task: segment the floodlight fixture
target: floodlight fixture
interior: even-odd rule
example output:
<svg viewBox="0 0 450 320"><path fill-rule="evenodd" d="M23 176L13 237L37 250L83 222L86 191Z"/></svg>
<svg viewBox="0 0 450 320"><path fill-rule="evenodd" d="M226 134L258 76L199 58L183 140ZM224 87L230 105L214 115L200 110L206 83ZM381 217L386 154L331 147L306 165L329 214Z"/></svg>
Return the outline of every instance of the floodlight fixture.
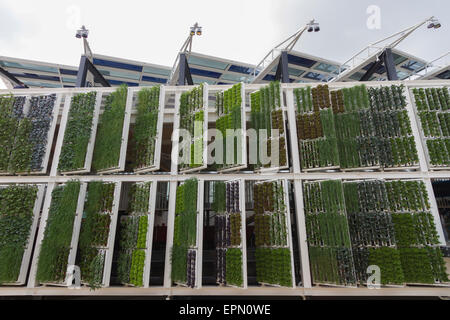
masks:
<svg viewBox="0 0 450 320"><path fill-rule="evenodd" d="M88 38L89 30L88 31L84 25L80 28L82 29L77 30L76 35L75 35L77 39L83 38L87 39Z"/></svg>
<svg viewBox="0 0 450 320"><path fill-rule="evenodd" d="M429 29L437 29L441 27L441 23L437 20L439 19L433 17L433 18L430 19L428 24L427 27Z"/></svg>

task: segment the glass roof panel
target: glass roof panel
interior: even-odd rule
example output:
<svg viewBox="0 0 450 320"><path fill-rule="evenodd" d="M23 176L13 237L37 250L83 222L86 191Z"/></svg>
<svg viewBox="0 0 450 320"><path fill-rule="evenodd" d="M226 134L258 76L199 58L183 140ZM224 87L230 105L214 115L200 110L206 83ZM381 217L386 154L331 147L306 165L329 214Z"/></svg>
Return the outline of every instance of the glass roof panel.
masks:
<svg viewBox="0 0 450 320"><path fill-rule="evenodd" d="M288 55L288 60L289 64L292 64L302 66L307 68L311 68L317 61L312 60L307 58L299 57L301 56L296 56L289 54Z"/></svg>
<svg viewBox="0 0 450 320"><path fill-rule="evenodd" d="M324 63L319 63L314 69L325 72L329 73L333 73L338 74L339 70L339 67L337 66L332 65Z"/></svg>
<svg viewBox="0 0 450 320"><path fill-rule="evenodd" d="M417 71L423 69L425 65L423 63L416 61L412 60L407 62L404 64L400 66L403 68L412 71Z"/></svg>
<svg viewBox="0 0 450 320"><path fill-rule="evenodd" d="M99 69L99 70L101 74L106 76L123 78L135 80L139 80L140 78L140 74L136 73L125 72L121 71L105 70Z"/></svg>
<svg viewBox="0 0 450 320"><path fill-rule="evenodd" d="M191 74L195 75L204 76L202 77L218 78L222 75L221 73L205 70L193 68L190 68L190 70Z"/></svg>
<svg viewBox="0 0 450 320"><path fill-rule="evenodd" d="M447 70L437 75L436 76L437 78L442 79L450 79L450 70Z"/></svg>
<svg viewBox="0 0 450 320"><path fill-rule="evenodd" d="M108 82L112 85L116 85L127 84L129 86L138 86L138 83L123 81L115 80L111 79L107 79Z"/></svg>
<svg viewBox="0 0 450 320"><path fill-rule="evenodd" d="M397 69L397 75L400 80L404 80L404 79L408 78L409 74L405 72L402 71L398 71Z"/></svg>
<svg viewBox="0 0 450 320"><path fill-rule="evenodd" d="M194 84L198 84L205 83L205 82L211 85L215 84L215 81L213 80L206 79L202 79L194 77L192 77Z"/></svg>
<svg viewBox="0 0 450 320"><path fill-rule="evenodd" d="M39 71L46 72L54 73L58 73L58 69L54 67L38 65L23 63L14 62L6 61L0 61L0 65L4 67L19 68L29 70Z"/></svg>
<svg viewBox="0 0 450 320"><path fill-rule="evenodd" d="M193 56L189 56L188 61L189 65L190 64L207 67L217 69L224 70L228 67L228 63L223 62L221 61L217 61L209 59Z"/></svg>
<svg viewBox="0 0 450 320"><path fill-rule="evenodd" d="M223 74L221 78L221 79L230 81L237 82L243 81L247 78L246 77L242 75L230 74Z"/></svg>
<svg viewBox="0 0 450 320"><path fill-rule="evenodd" d="M394 64L397 65L402 63L407 60L407 58L403 56L399 55L395 53L392 53L394 61Z"/></svg>
<svg viewBox="0 0 450 320"><path fill-rule="evenodd" d="M230 65L229 69L227 70L230 71L240 73L249 74L253 72L253 68L245 67L244 66Z"/></svg>
<svg viewBox="0 0 450 320"><path fill-rule="evenodd" d="M76 83L76 78L69 78L63 77L62 80L63 82Z"/></svg>
<svg viewBox="0 0 450 320"><path fill-rule="evenodd" d="M148 66L144 66L143 68L143 72L145 73L149 73L158 75L167 76L167 77L169 76L171 71L169 70L152 67Z"/></svg>
<svg viewBox="0 0 450 320"><path fill-rule="evenodd" d="M77 73L77 70L73 70L65 69L60 68L60 72L61 74L72 75L77 75L78 71Z"/></svg>
<svg viewBox="0 0 450 320"><path fill-rule="evenodd" d="M356 81L360 81L360 80L364 74L360 72L357 72L355 73L350 76L349 75L349 79L355 80Z"/></svg>
<svg viewBox="0 0 450 320"><path fill-rule="evenodd" d="M60 78L57 76L51 76L39 74L27 73L11 73L16 77L28 78L33 79L38 79L50 81L60 81Z"/></svg>
<svg viewBox="0 0 450 320"><path fill-rule="evenodd" d="M39 82L29 81L23 81L23 83L29 86L38 87L54 88L58 88L62 86L60 84L52 83Z"/></svg>
<svg viewBox="0 0 450 320"><path fill-rule="evenodd" d="M317 73L312 72L308 72L307 74L302 77L305 78L310 79L318 81L323 81L325 82L332 78L333 77L328 77L328 76Z"/></svg>
<svg viewBox="0 0 450 320"><path fill-rule="evenodd" d="M147 76L143 75L142 77L142 81L153 82L157 83L161 83L163 84L167 82L167 79L160 78L156 77Z"/></svg>
<svg viewBox="0 0 450 320"><path fill-rule="evenodd" d="M94 65L103 66L114 68L116 68L130 70L134 71L141 72L143 68L142 66L125 63L121 62L107 60L103 59L95 58L93 60Z"/></svg>

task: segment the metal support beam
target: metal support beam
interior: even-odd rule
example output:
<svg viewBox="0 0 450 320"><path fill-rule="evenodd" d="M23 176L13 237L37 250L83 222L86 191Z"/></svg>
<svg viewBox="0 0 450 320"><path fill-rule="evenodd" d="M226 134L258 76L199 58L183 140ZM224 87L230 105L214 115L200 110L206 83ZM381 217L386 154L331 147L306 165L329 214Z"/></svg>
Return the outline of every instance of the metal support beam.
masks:
<svg viewBox="0 0 450 320"><path fill-rule="evenodd" d="M380 59L374 62L370 68L367 71L361 78L359 81L368 81L370 78L381 65L382 65L383 60L380 56Z"/></svg>
<svg viewBox="0 0 450 320"><path fill-rule="evenodd" d="M22 82L9 72L1 67L0 68L0 73L8 79L8 81L9 81L15 84L14 87L15 88L30 88Z"/></svg>
<svg viewBox="0 0 450 320"><path fill-rule="evenodd" d="M180 53L179 66L178 71L179 69L178 84L178 85L182 86L183 85L193 85L193 82L189 66L186 55L185 53Z"/></svg>
<svg viewBox="0 0 450 320"><path fill-rule="evenodd" d="M388 80L394 81L399 79L398 78L394 61L391 48L386 48L384 52L383 51L382 60L383 60L387 75Z"/></svg>
<svg viewBox="0 0 450 320"><path fill-rule="evenodd" d="M80 61L78 72L77 74L76 87L86 87L86 79L88 72L88 71L92 73L94 77L94 81L102 84L103 87L112 87L109 83L98 70L91 62L87 56L83 55L82 54Z"/></svg>
<svg viewBox="0 0 450 320"><path fill-rule="evenodd" d="M275 80L281 80L282 83L290 83L289 79L288 64L288 55L286 50L285 50L281 52L277 69L276 71Z"/></svg>
<svg viewBox="0 0 450 320"><path fill-rule="evenodd" d="M381 65L384 65L386 72L388 80L398 80L398 78L393 57L391 48L386 48L378 57L378 58L361 78L360 81L368 81L372 75L376 72Z"/></svg>

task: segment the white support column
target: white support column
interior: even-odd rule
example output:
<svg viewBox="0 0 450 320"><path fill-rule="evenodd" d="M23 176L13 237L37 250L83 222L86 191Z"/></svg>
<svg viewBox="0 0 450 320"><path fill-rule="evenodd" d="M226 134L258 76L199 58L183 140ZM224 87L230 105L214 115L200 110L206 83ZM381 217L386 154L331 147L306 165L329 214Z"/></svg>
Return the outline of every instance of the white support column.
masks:
<svg viewBox="0 0 450 320"><path fill-rule="evenodd" d="M28 280L27 288L32 288L36 287L36 278L37 272L38 262L42 241L44 237L45 228L47 221L50 207L51 203L51 196L56 183L52 182L48 184L43 206L38 232L37 239L33 256L31 268Z"/></svg>
<svg viewBox="0 0 450 320"><path fill-rule="evenodd" d="M293 95L293 90L293 88L286 89L286 100L287 114L289 127L290 137L291 157L293 169L293 173L300 173L301 168L300 163L300 158L299 153L296 123L295 105Z"/></svg>
<svg viewBox="0 0 450 320"><path fill-rule="evenodd" d="M299 245L301 267L303 287L306 288L311 288L312 286L309 256L307 238L305 216L303 199L302 180L294 180L294 197L296 209L297 226L297 230Z"/></svg>
<svg viewBox="0 0 450 320"><path fill-rule="evenodd" d="M61 150L64 138L65 129L67 124L68 116L70 108L72 94L67 93L65 96L64 106L60 123L58 135L54 153L52 165L50 173L50 176L56 176L57 174L57 169L58 167ZM56 121L56 119L53 120Z"/></svg>
<svg viewBox="0 0 450 320"><path fill-rule="evenodd" d="M425 146L421 137L418 124L419 120L416 115L413 109L413 104L412 102L410 90L408 85L406 85L404 92L406 99L407 104L406 105L406 110L407 110L411 125L411 128L415 143L418 154L419 161L420 171L424 172L428 171L428 165L426 156L425 151Z"/></svg>
<svg viewBox="0 0 450 320"><path fill-rule="evenodd" d="M150 284L151 268L151 259L153 251L152 248L153 240L153 236L155 216L156 199L157 189L157 185L158 181L154 180L151 185L149 200L149 206L148 225L146 247L146 254L145 258L146 260L144 266L144 277L143 282L145 288L148 288Z"/></svg>
<svg viewBox="0 0 450 320"><path fill-rule="evenodd" d="M436 226L436 230L438 234L440 244L444 246L446 245L445 237L444 235L442 223L440 219L438 208L436 200L432 186L431 179L428 178L424 179L424 180L426 188L430 202L430 209L433 216L434 222Z"/></svg>
<svg viewBox="0 0 450 320"><path fill-rule="evenodd" d="M163 283L164 288L170 288L172 283L171 276L172 267L171 258L171 254L173 245L174 225L175 215L176 197L177 181L170 181L169 184L169 193L168 216L167 228L166 249L165 257L164 280L164 285ZM175 164L172 162L172 166ZM176 168L176 161L175 166Z"/></svg>
<svg viewBox="0 0 450 320"><path fill-rule="evenodd" d="M172 142L171 165L171 175L177 175L178 171L179 146L179 133L178 128L179 130L180 114L179 116L180 102L181 92L175 92L174 119L173 123Z"/></svg>
<svg viewBox="0 0 450 320"><path fill-rule="evenodd" d="M108 238L108 242L105 257L103 279L103 287L109 287L111 274L112 262L117 224L118 222L118 213L120 201L120 197L122 182L116 182L114 190L114 195L112 212L111 219L110 228Z"/></svg>
<svg viewBox="0 0 450 320"><path fill-rule="evenodd" d="M239 197L241 212L241 236L242 254L242 258L243 280L243 287L244 289L248 288L247 259L247 255L246 232L246 217L245 194L245 179L239 179Z"/></svg>
<svg viewBox="0 0 450 320"><path fill-rule="evenodd" d="M204 180L199 178L198 183L197 208L198 212L197 221L197 248L198 248L197 252L196 263L196 277L195 282L198 289L202 287L202 278L203 256L203 228L204 222L203 224L204 218Z"/></svg>

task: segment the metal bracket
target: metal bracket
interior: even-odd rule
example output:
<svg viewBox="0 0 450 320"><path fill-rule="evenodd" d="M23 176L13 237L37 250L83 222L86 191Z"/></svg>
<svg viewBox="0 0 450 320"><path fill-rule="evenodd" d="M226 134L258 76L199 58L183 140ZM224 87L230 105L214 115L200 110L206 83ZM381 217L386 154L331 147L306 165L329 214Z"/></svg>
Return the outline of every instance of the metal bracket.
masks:
<svg viewBox="0 0 450 320"><path fill-rule="evenodd" d="M101 83L103 87L112 87L109 83L92 63L88 58L86 55L82 55L80 61L78 72L77 74L76 87L86 87L86 79L88 71L92 73L94 76L94 80L97 82Z"/></svg>

